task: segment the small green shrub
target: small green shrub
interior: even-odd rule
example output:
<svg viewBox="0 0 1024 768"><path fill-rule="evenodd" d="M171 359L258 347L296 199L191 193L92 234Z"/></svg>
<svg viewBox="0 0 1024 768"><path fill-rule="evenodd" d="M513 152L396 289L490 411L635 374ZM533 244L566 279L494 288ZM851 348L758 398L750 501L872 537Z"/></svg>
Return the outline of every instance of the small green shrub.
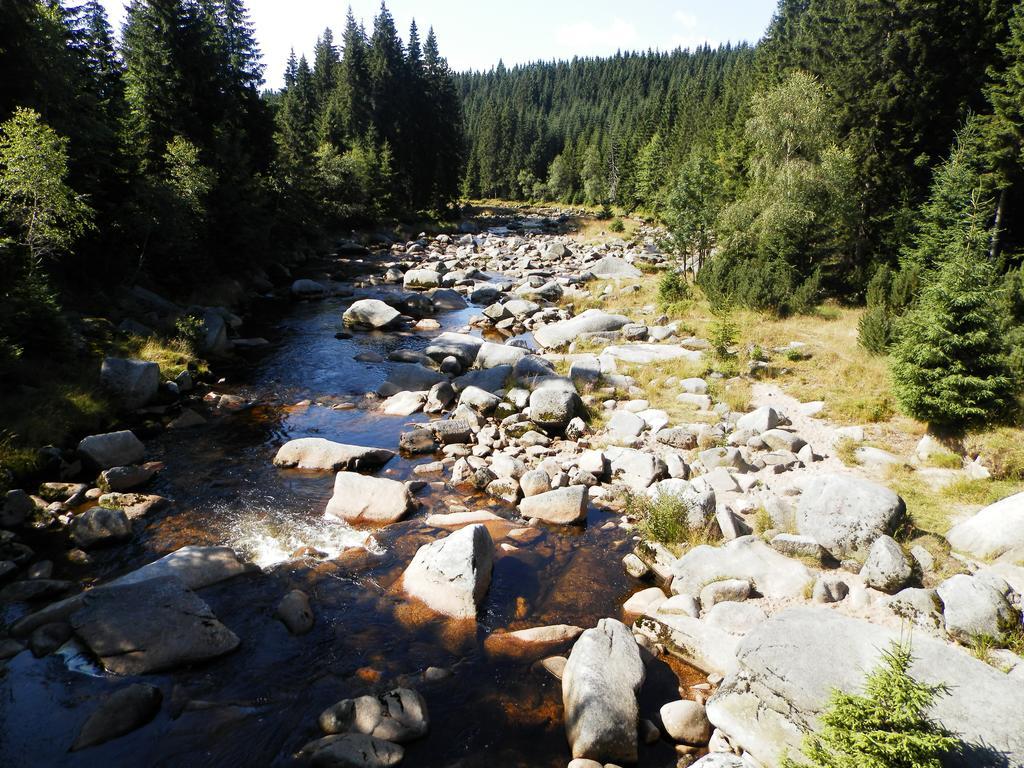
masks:
<svg viewBox="0 0 1024 768"><path fill-rule="evenodd" d="M893 324L888 309L884 306L874 306L868 308L861 317L858 324L858 340L861 346L869 352L876 355L882 355L886 354L893 338Z"/></svg>
<svg viewBox="0 0 1024 768"><path fill-rule="evenodd" d="M175 325L177 333L177 337L187 345L190 350L195 351L200 348L205 333L203 320L192 315L185 315L177 320Z"/></svg>
<svg viewBox="0 0 1024 768"><path fill-rule="evenodd" d="M728 310L715 312L715 319L709 324L708 329L709 342L717 358L721 360L728 356L730 348L739 341L739 328Z"/></svg>
<svg viewBox="0 0 1024 768"><path fill-rule="evenodd" d="M663 275L660 280L658 286L658 298L659 304L663 307L675 304L684 301L690 297L689 286L684 275L676 270L670 270Z"/></svg>
<svg viewBox="0 0 1024 768"><path fill-rule="evenodd" d="M798 286L789 302L789 310L797 314L812 314L820 303L824 295L820 270L816 270L811 276Z"/></svg>
<svg viewBox="0 0 1024 768"><path fill-rule="evenodd" d="M607 220L612 219L614 214L610 206L606 203L602 205L600 211L596 215L597 220Z"/></svg>
<svg viewBox="0 0 1024 768"><path fill-rule="evenodd" d="M621 233L625 231L625 227L624 223L621 218L617 217L610 222L609 227L609 231L616 233Z"/></svg>
<svg viewBox="0 0 1024 768"><path fill-rule="evenodd" d="M805 737L802 752L808 763L796 762L786 758L782 761L785 768L942 768L943 758L959 749L959 740L927 714L937 698L949 694L946 685L929 685L914 680L908 673L913 660L909 646L894 642L890 649L883 653L882 663L867 678L864 695L856 695L834 690L827 709L821 718L821 733L808 733Z"/></svg>
<svg viewBox="0 0 1024 768"><path fill-rule="evenodd" d="M639 520L641 529L646 537L665 544L683 544L691 546L712 541L713 518L706 527L695 529L690 527L688 520L689 507L683 499L670 494L657 494L653 499L645 494L635 494L631 493L627 495L625 507L627 514Z"/></svg>
<svg viewBox="0 0 1024 768"><path fill-rule="evenodd" d="M774 528L774 522L771 516L765 508L761 507L757 511L754 517L753 524L753 530L756 535L761 536L767 531Z"/></svg>
<svg viewBox="0 0 1024 768"><path fill-rule="evenodd" d="M925 463L927 466L945 469L960 469L964 466L962 457L955 453L947 451L939 451L930 455Z"/></svg>
<svg viewBox="0 0 1024 768"><path fill-rule="evenodd" d="M846 466L856 466L861 463L857 458L856 451L860 444L856 441L850 438L842 438L836 445L836 455Z"/></svg>

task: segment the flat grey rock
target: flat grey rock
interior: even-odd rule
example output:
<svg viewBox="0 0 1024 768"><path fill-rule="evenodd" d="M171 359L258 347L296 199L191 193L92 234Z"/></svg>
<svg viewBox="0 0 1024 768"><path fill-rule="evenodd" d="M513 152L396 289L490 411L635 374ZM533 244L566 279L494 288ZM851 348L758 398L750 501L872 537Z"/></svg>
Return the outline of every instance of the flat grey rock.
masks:
<svg viewBox="0 0 1024 768"><path fill-rule="evenodd" d="M239 638L219 621L206 604L174 577L147 580L139 583L107 587L90 591L84 595L80 606L70 617L73 629L82 641L98 658L107 671L124 675L137 675L168 670L212 659L234 650L239 644Z"/></svg>

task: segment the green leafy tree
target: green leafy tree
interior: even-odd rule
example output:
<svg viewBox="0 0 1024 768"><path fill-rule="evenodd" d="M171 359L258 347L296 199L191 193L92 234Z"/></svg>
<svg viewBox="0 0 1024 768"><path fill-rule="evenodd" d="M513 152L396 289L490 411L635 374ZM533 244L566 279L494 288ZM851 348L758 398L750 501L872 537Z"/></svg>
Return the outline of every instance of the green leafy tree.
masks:
<svg viewBox="0 0 1024 768"><path fill-rule="evenodd" d="M908 415L926 423L935 433L956 435L1004 417L1013 405L1015 398L1014 381L1008 366L1000 321L994 309L998 304L998 285L994 268L988 256L990 205L980 203L975 196L971 203L970 228L962 233L959 241L950 244L941 265L926 280L918 303L898 325L898 343L894 346L891 366L897 400Z"/></svg>
<svg viewBox="0 0 1024 768"><path fill-rule="evenodd" d="M695 148L688 156L677 172L676 179L668 195L665 213L665 218L673 249L686 257L695 256L697 270L701 268L715 246L715 224L722 207L721 173L717 165L703 148Z"/></svg>
<svg viewBox="0 0 1024 768"><path fill-rule="evenodd" d="M168 143L164 158L168 185L180 202L186 208L200 221L206 217L206 199L216 184L216 173L201 162L199 148L182 137L176 137Z"/></svg>
<svg viewBox="0 0 1024 768"><path fill-rule="evenodd" d="M43 123L39 114L31 109L18 108L11 119L0 126L0 214L13 225L36 263L59 252L68 250L81 235L92 225L93 211L67 184L68 168L67 140Z"/></svg>
<svg viewBox="0 0 1024 768"><path fill-rule="evenodd" d="M851 152L838 147L823 87L810 75L795 71L777 86L754 96L744 135L749 145L750 184L736 201L723 208L716 224L720 252L699 277L711 297L725 297L754 308L783 313L806 310L825 268L842 275L842 255L850 245L853 169Z"/></svg>
<svg viewBox="0 0 1024 768"><path fill-rule="evenodd" d="M896 643L883 653L881 665L869 674L863 695L835 691L822 718L821 733L806 735L802 751L808 762L796 762L788 758L783 761L784 768L942 768L943 758L959 749L959 740L929 716L929 711L938 697L948 694L947 686L926 684L914 680L909 673L913 658L909 646Z"/></svg>

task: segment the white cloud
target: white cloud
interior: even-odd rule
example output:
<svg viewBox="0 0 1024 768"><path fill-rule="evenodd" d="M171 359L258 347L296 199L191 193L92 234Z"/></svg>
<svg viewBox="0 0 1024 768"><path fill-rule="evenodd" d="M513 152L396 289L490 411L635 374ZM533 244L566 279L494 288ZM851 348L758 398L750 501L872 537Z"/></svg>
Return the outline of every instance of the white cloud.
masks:
<svg viewBox="0 0 1024 768"><path fill-rule="evenodd" d="M684 31L672 35L669 48L696 48L706 44L716 47L720 42L701 33L699 29L699 21L697 16L683 11L676 11L673 16L677 23Z"/></svg>
<svg viewBox="0 0 1024 768"><path fill-rule="evenodd" d="M583 21L559 27L557 31L557 41L566 51L560 55L568 58L575 54L589 55L613 53L618 50L635 49L639 44L639 37L636 27L631 23L619 18L614 18L605 25L599 26L589 21Z"/></svg>
<svg viewBox="0 0 1024 768"><path fill-rule="evenodd" d="M673 16L677 22L686 29L692 29L697 27L698 21L697 17L693 14L689 14L683 11L676 11Z"/></svg>

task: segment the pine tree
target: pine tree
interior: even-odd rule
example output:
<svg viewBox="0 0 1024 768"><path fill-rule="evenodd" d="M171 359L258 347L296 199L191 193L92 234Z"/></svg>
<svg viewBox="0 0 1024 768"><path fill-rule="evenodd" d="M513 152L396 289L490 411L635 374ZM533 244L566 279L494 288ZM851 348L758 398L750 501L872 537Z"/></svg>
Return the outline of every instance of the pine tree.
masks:
<svg viewBox="0 0 1024 768"><path fill-rule="evenodd" d="M976 220L977 210L969 204L973 197L986 194L982 184L983 163L981 153L979 121L972 117L958 135L956 143L948 159L936 169L929 198L921 208L916 232L909 247L904 250L903 262L920 270L930 269L941 263L947 254L972 233L978 235L987 231L987 226L978 230Z"/></svg>
<svg viewBox="0 0 1024 768"><path fill-rule="evenodd" d="M126 66L125 79L129 112L127 122L128 144L136 154L141 167L159 166L168 142L176 135L191 137L196 134L193 116L195 112L194 95L188 86L184 60L189 52L189 34L196 21L181 0L133 0L127 8L122 50Z"/></svg>
<svg viewBox="0 0 1024 768"><path fill-rule="evenodd" d="M309 179L316 147L315 124L315 109L316 99L312 72L304 55L297 64L293 85L285 92L277 118L277 140L279 162L286 177L290 183L300 185Z"/></svg>
<svg viewBox="0 0 1024 768"><path fill-rule="evenodd" d="M364 31L356 21L351 9L349 7L343 39L343 55L338 86L338 94L347 134L351 138L364 138L373 125L373 107L371 97L370 72L368 58L368 42Z"/></svg>
<svg viewBox="0 0 1024 768"><path fill-rule="evenodd" d="M896 643L883 653L881 665L868 676L863 696L835 691L822 718L821 734L810 734L805 738L803 751L809 763L796 763L788 758L783 761L784 768L941 768L945 757L958 750L959 740L929 717L928 713L937 698L949 692L944 685L930 685L916 681L908 674L913 660L909 646Z"/></svg>
<svg viewBox="0 0 1024 768"><path fill-rule="evenodd" d="M927 424L930 430L942 435L959 435L997 420L1007 414L1015 399L1014 381L1008 368L999 317L993 310L998 303L998 288L994 268L988 257L991 205L979 201L976 195L968 204L970 227L964 230L957 226L958 240L949 242L938 269L927 278L918 303L898 325L898 341L893 350L891 367L896 398L907 414Z"/></svg>

